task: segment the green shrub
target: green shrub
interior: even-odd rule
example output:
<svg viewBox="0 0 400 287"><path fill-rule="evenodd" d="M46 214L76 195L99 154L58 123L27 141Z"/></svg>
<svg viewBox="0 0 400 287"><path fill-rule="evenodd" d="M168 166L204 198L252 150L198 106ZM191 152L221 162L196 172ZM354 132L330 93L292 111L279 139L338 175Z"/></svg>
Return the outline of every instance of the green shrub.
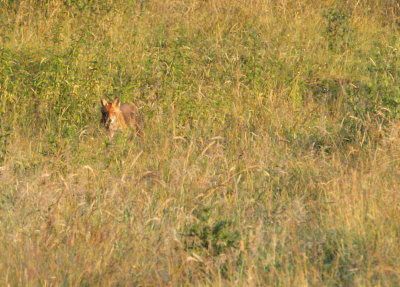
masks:
<svg viewBox="0 0 400 287"><path fill-rule="evenodd" d="M347 12L337 8L330 8L323 14L325 21L325 36L327 40L328 44L328 48L333 51L342 52L350 47L352 43L354 35L353 34L354 32L350 25L350 17Z"/></svg>
<svg viewBox="0 0 400 287"><path fill-rule="evenodd" d="M240 236L239 232L235 230L234 224L231 220L220 219L212 220L211 217L212 213L210 208L197 209L194 214L197 222L187 225L182 233L185 238L185 246L186 250L209 254L213 256L217 256L233 248L237 248L240 240Z"/></svg>

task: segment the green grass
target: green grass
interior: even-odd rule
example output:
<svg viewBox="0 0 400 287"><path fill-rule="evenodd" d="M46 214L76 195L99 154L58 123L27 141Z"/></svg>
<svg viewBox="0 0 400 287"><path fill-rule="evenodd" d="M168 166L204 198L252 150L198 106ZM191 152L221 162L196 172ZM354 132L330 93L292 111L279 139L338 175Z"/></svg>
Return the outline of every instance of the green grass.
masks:
<svg viewBox="0 0 400 287"><path fill-rule="evenodd" d="M169 1L97 1L79 0L57 1L9 1L0 2L0 284L14 286L98 286L396 286L400 284L400 197L400 124L400 8L395 0L349 1L205 1L191 0ZM145 137L132 139L129 134L119 134L110 142L100 124L100 98L112 99L117 96L140 106L145 120Z"/></svg>

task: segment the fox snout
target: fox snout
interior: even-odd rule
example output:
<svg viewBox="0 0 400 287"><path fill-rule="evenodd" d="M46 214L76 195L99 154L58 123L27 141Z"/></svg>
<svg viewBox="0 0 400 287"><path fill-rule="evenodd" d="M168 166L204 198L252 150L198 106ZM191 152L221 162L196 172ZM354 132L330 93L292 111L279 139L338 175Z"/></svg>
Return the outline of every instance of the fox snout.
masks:
<svg viewBox="0 0 400 287"><path fill-rule="evenodd" d="M110 125L110 119L108 115L105 111L102 110L101 113L102 113L102 117L100 123L104 125L105 128L108 129Z"/></svg>
<svg viewBox="0 0 400 287"><path fill-rule="evenodd" d="M107 130L110 129L114 128L113 127L114 124L115 126L115 119L110 117L107 115L104 120L104 125Z"/></svg>

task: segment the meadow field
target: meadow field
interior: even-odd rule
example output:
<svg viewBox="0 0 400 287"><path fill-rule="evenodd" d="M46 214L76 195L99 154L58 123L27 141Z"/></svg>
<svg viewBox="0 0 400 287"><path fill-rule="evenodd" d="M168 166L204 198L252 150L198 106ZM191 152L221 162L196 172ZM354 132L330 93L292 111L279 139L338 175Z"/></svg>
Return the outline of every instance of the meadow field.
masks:
<svg viewBox="0 0 400 287"><path fill-rule="evenodd" d="M0 286L400 286L400 3L396 0L169 0L0 0ZM145 124L143 138L120 132L111 142L100 124L100 100L116 98L139 105Z"/></svg>

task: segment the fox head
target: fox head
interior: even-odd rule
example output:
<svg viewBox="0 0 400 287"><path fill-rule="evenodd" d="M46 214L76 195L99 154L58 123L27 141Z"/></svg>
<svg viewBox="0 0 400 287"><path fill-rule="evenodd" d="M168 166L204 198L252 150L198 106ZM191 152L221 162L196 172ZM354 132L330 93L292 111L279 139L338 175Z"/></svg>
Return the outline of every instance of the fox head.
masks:
<svg viewBox="0 0 400 287"><path fill-rule="evenodd" d="M109 132L110 133L110 137L113 137L115 131L119 129L124 127L124 122L122 114L120 108L121 103L118 97L111 102L106 101L108 100L102 99L101 102L101 111L102 115L101 122Z"/></svg>

